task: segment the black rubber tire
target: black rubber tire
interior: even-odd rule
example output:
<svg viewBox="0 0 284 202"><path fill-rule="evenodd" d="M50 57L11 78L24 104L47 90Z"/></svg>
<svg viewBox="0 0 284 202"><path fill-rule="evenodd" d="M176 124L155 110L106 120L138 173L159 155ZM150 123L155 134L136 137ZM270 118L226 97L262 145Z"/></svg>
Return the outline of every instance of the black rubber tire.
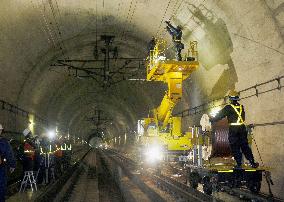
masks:
<svg viewBox="0 0 284 202"><path fill-rule="evenodd" d="M196 172L191 172L188 177L190 186L191 187L194 189L197 189L198 185L198 184L200 181L200 175Z"/></svg>
<svg viewBox="0 0 284 202"><path fill-rule="evenodd" d="M212 182L211 184L210 178L209 176L205 176L202 180L203 188L204 193L208 195L211 195L213 191Z"/></svg>

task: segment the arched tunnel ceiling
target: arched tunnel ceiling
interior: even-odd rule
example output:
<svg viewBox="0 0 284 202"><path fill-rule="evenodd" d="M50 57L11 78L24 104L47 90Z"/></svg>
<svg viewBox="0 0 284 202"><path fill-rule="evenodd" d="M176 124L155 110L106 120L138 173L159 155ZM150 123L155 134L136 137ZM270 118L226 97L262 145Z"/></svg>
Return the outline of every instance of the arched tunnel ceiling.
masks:
<svg viewBox="0 0 284 202"><path fill-rule="evenodd" d="M279 26L279 19L271 12L271 8L275 9L280 4L272 0L268 6L266 1L246 1L196 0L192 1L186 0L169 1L159 0L116 0L110 1L104 0L96 1L86 0L82 1L74 0L34 0L28 1L2 0L0 8L1 44L0 49L1 79L0 88L3 98L8 101L47 118L50 123L57 124L63 128L68 128L79 136L87 136L94 126L84 118L92 115L92 109L100 108L113 120L113 124L107 126L107 130L114 133L120 130L127 130L135 126L137 119L147 116L147 111L157 105L161 99L166 86L162 84L128 81L121 82L106 89L100 88L98 84L91 79L79 79L68 75L66 69L54 68L50 66L60 59L72 58L81 59L93 59L93 49L96 43L96 37L104 34L116 36L114 42L119 48L119 57L145 58L147 53L147 43L152 35L163 37L170 43L170 38L164 31L164 21L170 19L173 23L182 25L184 29L184 41L194 40L199 41L199 55L202 68L194 74L191 81L186 81L183 106L187 107L199 104L207 99L222 96L231 88L236 87L240 75L237 67L245 65L252 68L266 61L259 62L257 58L243 56L244 48L248 54L266 58L266 54L283 54L283 27ZM259 50L255 50L255 44L259 41L264 43L268 40L270 44L265 47L258 43ZM276 25L273 29L268 26L272 23L262 23L263 18L269 20ZM206 83L207 78L215 82L213 88ZM255 42L247 40L252 38L258 38ZM261 12L254 14L256 7ZM169 50L168 54L173 55L173 51ZM142 72L139 77L146 77ZM264 29L267 34L262 36ZM278 14L282 12L280 7ZM273 36L274 40L268 38ZM259 33L255 32L258 28Z"/></svg>

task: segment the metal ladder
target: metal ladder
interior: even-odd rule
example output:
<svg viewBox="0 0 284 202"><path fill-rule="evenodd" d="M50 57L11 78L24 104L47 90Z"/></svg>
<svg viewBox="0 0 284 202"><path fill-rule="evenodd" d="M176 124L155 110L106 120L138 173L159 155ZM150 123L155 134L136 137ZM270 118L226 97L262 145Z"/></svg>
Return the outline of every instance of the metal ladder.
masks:
<svg viewBox="0 0 284 202"><path fill-rule="evenodd" d="M24 173L24 177L21 183L21 186L19 192L24 192L28 184L30 186L32 191L35 191L33 190L37 191L37 186L36 181L34 176L34 172L32 171L25 171Z"/></svg>

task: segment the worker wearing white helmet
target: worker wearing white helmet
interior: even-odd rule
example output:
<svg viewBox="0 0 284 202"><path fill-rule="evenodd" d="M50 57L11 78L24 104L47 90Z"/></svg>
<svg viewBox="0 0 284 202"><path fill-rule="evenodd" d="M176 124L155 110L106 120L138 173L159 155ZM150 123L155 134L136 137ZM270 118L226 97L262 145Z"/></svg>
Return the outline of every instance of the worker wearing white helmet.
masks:
<svg viewBox="0 0 284 202"><path fill-rule="evenodd" d="M23 135L26 137L29 135L31 135L31 130L28 128L27 128L23 131Z"/></svg>
<svg viewBox="0 0 284 202"><path fill-rule="evenodd" d="M2 125L0 123L0 202L5 201L6 190L7 184L7 176L6 172L7 166L10 170L10 172L13 172L15 169L16 165L16 161L11 147L8 141L2 135L2 133L4 129Z"/></svg>
<svg viewBox="0 0 284 202"><path fill-rule="evenodd" d="M26 128L23 132L24 137L25 135L24 146L24 150L23 167L23 171L32 171L33 169L35 157L35 145L33 140L31 136L31 130L28 128Z"/></svg>

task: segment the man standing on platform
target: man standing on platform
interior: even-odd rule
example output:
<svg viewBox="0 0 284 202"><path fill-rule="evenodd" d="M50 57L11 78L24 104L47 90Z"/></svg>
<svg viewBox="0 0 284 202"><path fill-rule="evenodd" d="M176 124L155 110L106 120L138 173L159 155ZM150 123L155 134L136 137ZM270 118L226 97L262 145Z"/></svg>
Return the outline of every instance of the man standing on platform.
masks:
<svg viewBox="0 0 284 202"><path fill-rule="evenodd" d="M211 122L215 122L224 118L227 117L227 118L229 125L229 141L232 154L237 164L234 169L242 169L242 152L246 158L250 163L253 168L257 168L259 165L256 161L255 163L254 157L252 153L252 151L248 143L247 135L248 133L245 124L245 111L244 106L239 103L238 101L240 100L239 95L235 90L231 90L229 94L229 97L230 103L228 104L221 110L218 113L215 117L211 117L210 120Z"/></svg>

